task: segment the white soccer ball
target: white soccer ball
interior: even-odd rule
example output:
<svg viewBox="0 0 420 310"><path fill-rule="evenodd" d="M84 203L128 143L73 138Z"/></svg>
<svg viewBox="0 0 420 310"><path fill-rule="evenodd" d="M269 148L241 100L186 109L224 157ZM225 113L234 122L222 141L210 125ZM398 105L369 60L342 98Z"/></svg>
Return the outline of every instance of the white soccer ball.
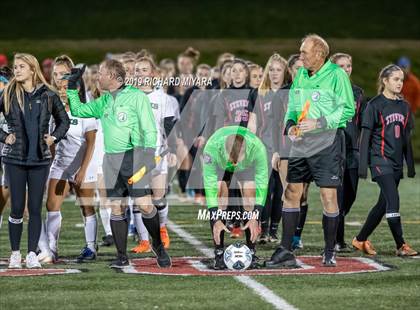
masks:
<svg viewBox="0 0 420 310"><path fill-rule="evenodd" d="M252 253L250 249L244 244L238 242L229 246L224 252L224 262L228 269L236 271L242 271L247 269L251 265L252 259Z"/></svg>

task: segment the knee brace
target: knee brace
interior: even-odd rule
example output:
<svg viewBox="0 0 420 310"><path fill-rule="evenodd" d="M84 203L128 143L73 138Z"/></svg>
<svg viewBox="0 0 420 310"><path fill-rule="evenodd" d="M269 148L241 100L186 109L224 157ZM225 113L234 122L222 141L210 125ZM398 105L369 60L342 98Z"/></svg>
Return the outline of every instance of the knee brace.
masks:
<svg viewBox="0 0 420 310"><path fill-rule="evenodd" d="M157 199L152 199L152 202L154 206L155 206L157 210L163 210L167 205L167 201L165 196L161 197L163 198Z"/></svg>

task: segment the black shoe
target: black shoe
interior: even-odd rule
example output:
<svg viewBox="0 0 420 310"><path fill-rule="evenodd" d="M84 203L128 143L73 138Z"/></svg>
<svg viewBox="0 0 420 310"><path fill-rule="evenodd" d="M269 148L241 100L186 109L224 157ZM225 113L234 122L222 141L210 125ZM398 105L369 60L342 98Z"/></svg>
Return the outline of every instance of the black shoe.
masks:
<svg viewBox="0 0 420 310"><path fill-rule="evenodd" d="M265 262L265 266L268 268L297 268L298 266L296 260L296 259L293 253L281 246L279 246L272 255L270 260Z"/></svg>
<svg viewBox="0 0 420 310"><path fill-rule="evenodd" d="M270 232L269 238L269 242L274 243L279 243L279 239L276 233L274 232Z"/></svg>
<svg viewBox="0 0 420 310"><path fill-rule="evenodd" d="M259 244L267 244L265 243L269 242L269 237L267 233L265 232L263 232L260 237L259 240Z"/></svg>
<svg viewBox="0 0 420 310"><path fill-rule="evenodd" d="M352 251L348 245L344 242L339 242L341 243L336 243L335 247L335 251L341 253L348 253L352 252Z"/></svg>
<svg viewBox="0 0 420 310"><path fill-rule="evenodd" d="M114 240L112 235L107 235L102 238L102 240L103 240L101 244L100 245L100 246L104 246L108 247L113 245L114 244Z"/></svg>
<svg viewBox="0 0 420 310"><path fill-rule="evenodd" d="M117 269L121 269L125 267L130 265L129 261L127 256L123 255L119 255L116 259L109 264L109 267L112 268Z"/></svg>
<svg viewBox="0 0 420 310"><path fill-rule="evenodd" d="M224 250L222 249L216 249L215 251L214 268L216 270L223 270L227 268L224 261Z"/></svg>
<svg viewBox="0 0 420 310"><path fill-rule="evenodd" d="M252 255L252 260L250 266L249 265L248 269L258 269L260 267L259 264L259 258L256 254L255 250L251 249Z"/></svg>
<svg viewBox="0 0 420 310"><path fill-rule="evenodd" d="M336 252L333 250L329 250L325 249L323 254L322 263L325 267L336 267Z"/></svg>
<svg viewBox="0 0 420 310"><path fill-rule="evenodd" d="M171 267L171 259L167 252L166 251L163 244L162 244L157 247L152 246L152 250L154 254L155 254L157 259L157 263L160 268L167 268Z"/></svg>

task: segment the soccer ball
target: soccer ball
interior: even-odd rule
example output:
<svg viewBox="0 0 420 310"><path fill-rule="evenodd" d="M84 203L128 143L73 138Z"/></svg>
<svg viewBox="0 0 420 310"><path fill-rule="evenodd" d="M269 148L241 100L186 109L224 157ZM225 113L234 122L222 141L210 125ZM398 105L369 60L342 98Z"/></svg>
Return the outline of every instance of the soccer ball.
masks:
<svg viewBox="0 0 420 310"><path fill-rule="evenodd" d="M252 253L250 249L245 245L238 242L231 245L225 250L224 255L224 262L228 269L236 271L242 271L247 269L251 265L252 259Z"/></svg>

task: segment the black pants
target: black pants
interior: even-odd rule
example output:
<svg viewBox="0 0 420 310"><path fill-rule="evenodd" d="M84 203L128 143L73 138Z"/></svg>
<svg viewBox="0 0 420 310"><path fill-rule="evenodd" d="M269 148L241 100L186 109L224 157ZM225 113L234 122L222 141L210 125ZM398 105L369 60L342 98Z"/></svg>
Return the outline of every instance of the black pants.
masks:
<svg viewBox="0 0 420 310"><path fill-rule="evenodd" d="M29 166L10 164L5 164L5 168L6 172L9 176L11 201L11 209L9 223L9 235L12 251L16 251L20 249L20 243L23 225L22 222L25 206L26 198L26 187L28 190L28 209L29 213L28 232L28 252L36 250L40 235L41 229L41 217L42 203L45 187L49 172L49 165Z"/></svg>
<svg viewBox="0 0 420 310"><path fill-rule="evenodd" d="M280 178L279 173L273 169L270 176L269 180L267 196L265 205L263 210L261 222L263 232L268 233L271 231L271 233L277 233L277 229L281 218L282 208L282 202L281 198L282 196L283 190Z"/></svg>

